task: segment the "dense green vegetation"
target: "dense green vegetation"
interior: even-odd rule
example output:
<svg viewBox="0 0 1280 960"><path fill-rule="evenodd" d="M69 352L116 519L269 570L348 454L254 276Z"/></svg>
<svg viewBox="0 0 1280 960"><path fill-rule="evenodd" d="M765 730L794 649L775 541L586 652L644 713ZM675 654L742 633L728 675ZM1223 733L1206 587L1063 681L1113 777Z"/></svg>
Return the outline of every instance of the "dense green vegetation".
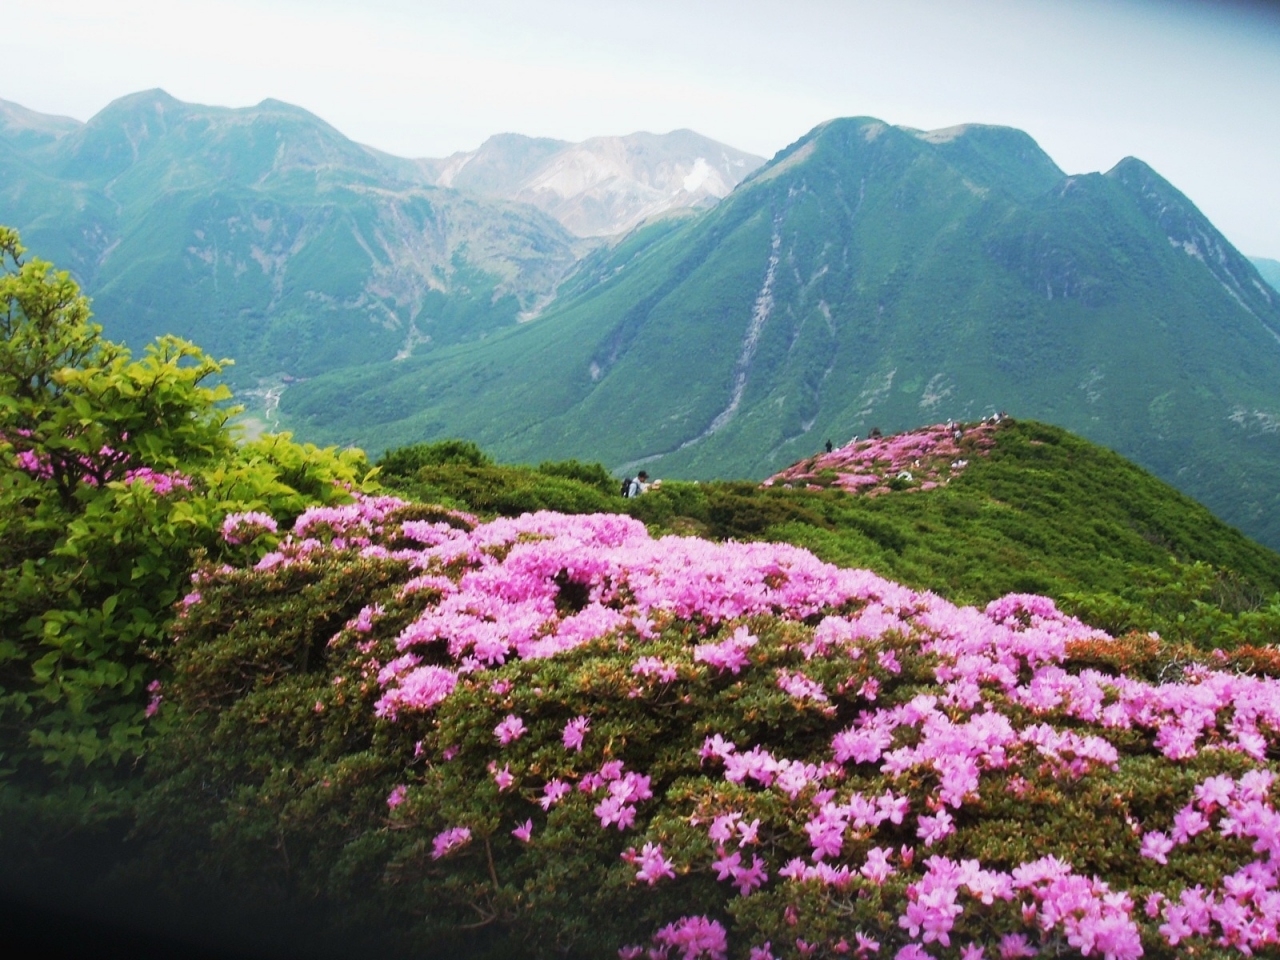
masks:
<svg viewBox="0 0 1280 960"><path fill-rule="evenodd" d="M362 455L297 445L284 435L239 445L229 423L228 388L208 385L223 367L189 343L169 336L148 347L141 359L101 335L75 282L43 261L25 259L15 231L0 229L0 563L0 801L21 803L44 796L56 820L70 808L72 819L113 815L116 802L87 792L136 787L136 764L146 750L148 706L157 672L152 656L163 644L197 559L236 555L220 534L224 516L234 511L265 510L287 519L311 504L342 501L367 472Z"/></svg>

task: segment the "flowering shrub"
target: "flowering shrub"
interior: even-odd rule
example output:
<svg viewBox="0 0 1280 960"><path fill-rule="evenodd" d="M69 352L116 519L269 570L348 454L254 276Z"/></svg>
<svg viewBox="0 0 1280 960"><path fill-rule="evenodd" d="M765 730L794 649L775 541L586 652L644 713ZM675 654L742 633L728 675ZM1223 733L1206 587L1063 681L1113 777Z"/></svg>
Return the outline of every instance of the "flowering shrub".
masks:
<svg viewBox="0 0 1280 960"><path fill-rule="evenodd" d="M687 958L849 956L900 958L1218 956L1273 952L1280 944L1280 813L1275 809L1280 687L1275 679L1222 668L1222 659L1142 638L1143 676L1112 670L1100 652L1118 641L1063 614L1046 597L1012 594L980 608L959 606L861 570L837 569L790 545L655 538L628 516L539 513L485 523L446 510L414 519L414 507L386 497L307 517L255 564L201 570L198 599L185 608L172 653L175 678L159 708L173 723L158 760L159 794L184 802L153 805L143 833L185 845L196 835L222 870L255 879L287 869L291 884L362 900L372 885L392 924L415 925L432 943L549 955ZM262 854L262 836L291 853L285 868Z"/></svg>
<svg viewBox="0 0 1280 960"><path fill-rule="evenodd" d="M994 434L1007 419L992 419L970 424L939 424L889 436L853 441L844 446L802 461L764 481L765 486L777 485L810 489L834 488L874 496L896 489L911 490L929 490L943 484L966 467L970 459L984 455L994 442Z"/></svg>

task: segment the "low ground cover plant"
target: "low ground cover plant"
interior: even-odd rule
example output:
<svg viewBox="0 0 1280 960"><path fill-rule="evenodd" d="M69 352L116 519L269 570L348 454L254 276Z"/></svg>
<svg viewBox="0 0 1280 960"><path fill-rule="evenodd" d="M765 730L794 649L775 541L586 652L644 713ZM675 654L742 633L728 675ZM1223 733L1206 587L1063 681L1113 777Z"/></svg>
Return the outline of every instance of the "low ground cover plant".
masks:
<svg viewBox="0 0 1280 960"><path fill-rule="evenodd" d="M862 956L905 958L1227 956L1272 950L1280 943L1280 832L1274 762L1280 718L1277 681L1231 658L1135 633L1116 639L1063 614L1044 596L1014 595L966 608L860 570L835 568L790 545L654 536L629 516L539 513L492 521L387 497L305 512L283 537L259 516L229 520L242 562L201 568L181 614L158 709L171 732L162 741L145 832L222 874L351 904L374 898L390 923L436 945L480 953L640 958Z"/></svg>

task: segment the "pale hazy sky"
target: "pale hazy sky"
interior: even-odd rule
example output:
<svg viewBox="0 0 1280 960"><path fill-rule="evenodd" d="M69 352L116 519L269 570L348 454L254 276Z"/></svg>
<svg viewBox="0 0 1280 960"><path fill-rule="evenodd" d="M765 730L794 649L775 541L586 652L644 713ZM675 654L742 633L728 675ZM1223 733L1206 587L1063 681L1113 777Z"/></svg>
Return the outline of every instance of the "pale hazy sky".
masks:
<svg viewBox="0 0 1280 960"><path fill-rule="evenodd" d="M490 134L508 131L577 141L595 135L689 128L767 158L826 118L861 114L925 130L972 121L1024 128L1070 174L1107 169L1127 154L1142 158L1181 189L1247 254L1280 258L1280 11L1271 5L1205 0L798 0L443 0L0 0L0 97L36 110L86 120L116 97L156 86L187 102L246 107L270 96L310 109L353 139L402 156L441 156L475 147Z"/></svg>

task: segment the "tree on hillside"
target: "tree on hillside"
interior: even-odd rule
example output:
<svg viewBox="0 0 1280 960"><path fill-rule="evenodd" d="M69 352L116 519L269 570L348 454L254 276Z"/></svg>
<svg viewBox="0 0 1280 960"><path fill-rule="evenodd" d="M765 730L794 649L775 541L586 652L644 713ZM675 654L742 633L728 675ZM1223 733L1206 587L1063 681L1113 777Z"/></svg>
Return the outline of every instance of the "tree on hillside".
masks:
<svg viewBox="0 0 1280 960"><path fill-rule="evenodd" d="M204 382L221 371L224 365L203 354L196 346L174 337L163 337L148 347L142 361L134 361L128 349L102 338L102 327L90 322L89 304L69 275L36 258L25 262L16 231L0 227L0 300L3 304L0 378L0 433L31 471L54 482L64 507L75 508L77 490L84 485L101 486L143 463L175 465L182 459L228 451L231 440L224 426L232 409L218 405L231 397L225 386L207 387Z"/></svg>
<svg viewBox="0 0 1280 960"><path fill-rule="evenodd" d="M17 232L0 226L0 549L0 779L28 767L68 770L79 764L119 763L142 752L149 690L158 678L146 648L161 641L199 553L222 549L217 531L227 513L267 508L297 515L310 503L345 499L364 460L358 451L343 454L295 445L285 435L238 446L228 421L235 412L226 386L214 383L227 361L215 361L189 342L168 335L147 346L141 359L103 336L74 280L39 259L26 260Z"/></svg>

